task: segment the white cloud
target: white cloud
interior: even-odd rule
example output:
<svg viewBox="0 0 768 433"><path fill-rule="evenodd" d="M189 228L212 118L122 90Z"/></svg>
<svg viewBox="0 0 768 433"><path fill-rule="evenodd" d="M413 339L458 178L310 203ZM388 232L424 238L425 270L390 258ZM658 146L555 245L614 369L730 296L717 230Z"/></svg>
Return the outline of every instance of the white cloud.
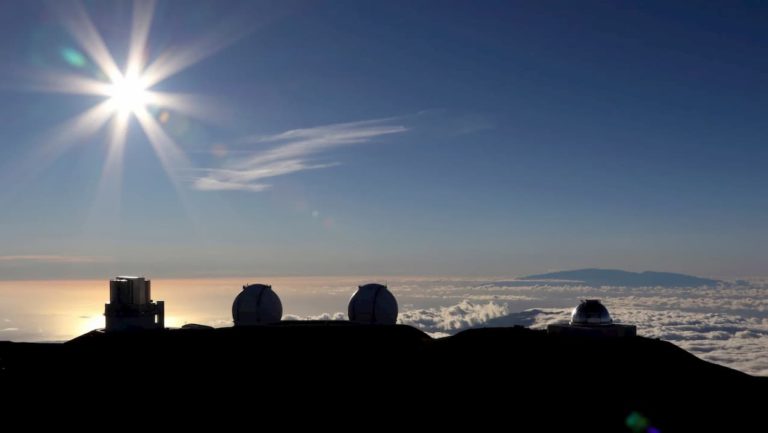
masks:
<svg viewBox="0 0 768 433"><path fill-rule="evenodd" d="M337 321L342 320L347 320L347 315L340 312L334 313L323 313L318 315L308 316L301 316L289 314L283 316L281 320L326 320L324 321L333 320Z"/></svg>
<svg viewBox="0 0 768 433"><path fill-rule="evenodd" d="M193 187L201 191L234 190L257 192L267 189L271 186L260 181L264 179L291 174L302 171L326 168L338 165L338 163L311 163L308 158L313 155L341 146L366 143L378 137L408 131L404 126L391 124L391 119L376 119L349 123L334 124L310 128L292 130L273 135L248 137L240 141L239 145L271 146L268 150L257 151L247 156L243 156L227 161L223 167L203 169L204 175L193 179Z"/></svg>
<svg viewBox="0 0 768 433"><path fill-rule="evenodd" d="M759 283L746 286L711 288L663 288L655 287L635 288L572 286L527 286L477 281L467 281L448 284L423 284L418 298L453 300L463 296L465 300L456 304L404 311L400 316L401 323L417 327L434 336L444 336L475 327L511 326L518 325L541 329L552 323L568 320L572 306L581 298L600 298L607 305L616 321L636 325L641 336L669 341L705 360L757 375L768 375L768 286ZM542 305L559 305L559 308L530 308L521 310L515 307L520 301ZM488 299L492 297L491 303L475 303L465 299ZM416 287L407 290L417 292Z"/></svg>
<svg viewBox="0 0 768 433"><path fill-rule="evenodd" d="M214 191L239 190L255 192L263 191L270 188L270 185L266 184L250 183L240 183L236 182L219 180L211 177L205 177L203 178L199 178L194 181L194 186L197 190L204 191Z"/></svg>
<svg viewBox="0 0 768 433"><path fill-rule="evenodd" d="M591 298L601 299L617 322L637 325L640 336L667 340L705 360L757 375L768 375L768 281L753 280L751 284L713 288L619 287L593 287L581 285L534 285L508 280L502 281L480 278L388 278L388 284L400 303L399 323L416 327L435 337L448 336L469 328L519 325L541 330L552 323L568 320L571 310L580 299ZM324 284L314 289L315 296L322 292L343 306L351 289L349 285ZM295 316L290 318L326 318L332 315L316 315L311 317ZM343 320L343 313L336 313Z"/></svg>
<svg viewBox="0 0 768 433"><path fill-rule="evenodd" d="M397 319L399 323L416 327L428 333L441 332L451 333L487 323L489 319L510 315L507 305L491 302L484 304L476 304L469 301L463 301L458 304L446 307L413 310L402 312Z"/></svg>
<svg viewBox="0 0 768 433"><path fill-rule="evenodd" d="M637 324L639 335L669 341L705 360L757 375L768 376L768 319L740 317L736 315L716 313L701 313L675 310L661 311L623 307L611 309L613 317L621 317L623 323ZM435 337L448 336L466 329L481 327L507 327L516 325L542 329L549 324L568 320L570 309L531 309L513 313L506 305L495 302L477 304L467 301L463 301L451 306L405 311L400 315L399 322L416 327Z"/></svg>
<svg viewBox="0 0 768 433"><path fill-rule="evenodd" d="M640 336L667 340L703 359L753 374L768 375L768 280L752 279L752 283L715 288L605 287L530 284L517 281L486 278L383 277L303 277L298 279L283 278L272 281L286 308L284 319L345 320L347 315L341 312L359 284L371 281L384 281L396 296L400 309L400 323L417 327L435 337L451 335L469 328L518 325L541 329L550 323L567 320L571 309L583 298L600 298L616 321L637 325ZM6 294L0 313L2 328L17 328L21 331L7 331L4 338L19 341L56 340L74 337L60 335L56 324L34 333L39 326L39 320L30 320ZM184 313L185 320L217 326L232 326L231 318L226 315L234 293L230 290L210 291L206 290L206 301ZM5 294L29 291L17 291L14 283ZM213 311L209 299L223 307ZM62 297L62 302L71 301L70 297ZM66 310L63 304L57 310Z"/></svg>
<svg viewBox="0 0 768 433"><path fill-rule="evenodd" d="M406 311L399 315L398 323L416 327L431 335L450 335L467 329L479 327L499 327L522 326L537 328L543 327L547 324L556 322L567 317L564 311L555 309L531 309L518 312L511 311L509 305L497 302L475 303L466 300L455 305Z"/></svg>

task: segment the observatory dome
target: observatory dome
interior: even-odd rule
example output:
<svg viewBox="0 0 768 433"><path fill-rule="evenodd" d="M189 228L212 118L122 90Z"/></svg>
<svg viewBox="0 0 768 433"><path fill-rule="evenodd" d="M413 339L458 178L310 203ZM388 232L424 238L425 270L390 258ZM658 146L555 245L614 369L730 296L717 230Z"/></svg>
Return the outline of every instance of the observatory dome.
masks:
<svg viewBox="0 0 768 433"><path fill-rule="evenodd" d="M271 286L260 284L251 284L243 287L243 291L235 298L232 308L232 314L235 326L246 326L275 323L280 321L282 316L282 304L277 294L272 290Z"/></svg>
<svg viewBox="0 0 768 433"><path fill-rule="evenodd" d="M570 324L573 325L591 326L600 325L611 325L613 321L607 309L599 300L590 299L579 302L581 303L573 309Z"/></svg>
<svg viewBox="0 0 768 433"><path fill-rule="evenodd" d="M356 293L351 297L348 308L349 319L354 322L370 324L387 324L392 325L396 323L398 312L398 307L397 302L394 296L387 288L387 286L379 284L366 284L359 287Z"/></svg>

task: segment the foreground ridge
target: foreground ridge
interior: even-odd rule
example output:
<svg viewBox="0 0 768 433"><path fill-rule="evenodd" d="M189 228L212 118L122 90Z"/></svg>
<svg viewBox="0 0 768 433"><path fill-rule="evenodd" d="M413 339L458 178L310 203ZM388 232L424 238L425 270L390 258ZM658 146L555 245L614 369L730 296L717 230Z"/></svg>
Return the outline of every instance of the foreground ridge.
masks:
<svg viewBox="0 0 768 433"><path fill-rule="evenodd" d="M18 396L46 396L64 407L73 402L72 395L90 395L95 391L109 395L109 404L128 404L137 389L151 394L162 392L233 396L246 390L248 404L272 405L289 403L298 410L320 411L323 416L342 421L351 407L364 404L383 405L419 422L435 426L452 424L446 416L435 416L449 406L459 408L463 416L485 416L512 411L519 422L539 422L538 413L565 415L545 422L569 424L572 416L588 417L591 431L627 431L627 416L641 416L662 431L688 431L720 424L732 426L757 421L759 400L752 397L768 390L767 380L703 361L672 344L642 337L612 338L550 334L522 327L467 330L451 337L433 339L417 329L403 325L364 325L341 321L285 321L277 324L210 329L204 328L105 333L97 330L62 344L0 343L1 385ZM212 398L204 404L211 413L232 408Z"/></svg>

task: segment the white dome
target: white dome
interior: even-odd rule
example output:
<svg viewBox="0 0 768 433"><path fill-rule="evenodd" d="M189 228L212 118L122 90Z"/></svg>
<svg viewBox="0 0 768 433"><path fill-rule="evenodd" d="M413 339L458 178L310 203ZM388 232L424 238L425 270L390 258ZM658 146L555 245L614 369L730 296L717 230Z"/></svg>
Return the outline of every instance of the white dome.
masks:
<svg viewBox="0 0 768 433"><path fill-rule="evenodd" d="M232 314L235 326L246 326L275 323L280 321L282 317L282 304L277 294L272 290L271 286L259 284L245 285L242 292L235 299L232 308Z"/></svg>
<svg viewBox="0 0 768 433"><path fill-rule="evenodd" d="M348 308L349 320L356 322L370 324L395 324L397 319L398 311L398 307L396 299L386 286L379 284L368 284L359 287L356 293L351 297Z"/></svg>
<svg viewBox="0 0 768 433"><path fill-rule="evenodd" d="M613 321L606 307L598 300L582 300L579 305L573 309L570 324L573 325L591 326L598 325L609 325L613 323Z"/></svg>

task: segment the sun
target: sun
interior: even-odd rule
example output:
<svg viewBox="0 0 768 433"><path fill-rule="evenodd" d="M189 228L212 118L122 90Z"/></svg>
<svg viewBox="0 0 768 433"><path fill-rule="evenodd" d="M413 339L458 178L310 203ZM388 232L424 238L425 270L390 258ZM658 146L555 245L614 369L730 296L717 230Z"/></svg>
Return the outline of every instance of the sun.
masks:
<svg viewBox="0 0 768 433"><path fill-rule="evenodd" d="M135 74L127 74L115 78L107 90L107 94L110 103L115 111L122 114L137 113L146 109L146 105L150 102L148 87L142 77Z"/></svg>
<svg viewBox="0 0 768 433"><path fill-rule="evenodd" d="M102 146L106 153L97 190L96 201L108 201L120 197L124 151L131 126L140 128L178 194L182 195L182 182L186 179L179 174L192 171L192 165L183 148L172 135L182 135L177 131L164 129L169 122L184 121L188 118L206 121L219 115L213 105L203 103L199 94L173 92L157 89L170 78L247 34L252 26L250 22L222 27L222 31L204 35L180 45L172 45L166 50L154 52L151 48L150 31L157 1L133 0L131 21L125 61L121 64L117 62L82 2L51 2L50 7L76 45L65 45L58 52L66 69L51 71L38 71L30 76L36 81L32 87L47 92L83 95L89 98L98 97L99 101L74 117L62 123L40 149L31 154L26 171L41 170L42 165L51 163L69 149L106 129ZM132 134L132 143L141 143L139 136Z"/></svg>

